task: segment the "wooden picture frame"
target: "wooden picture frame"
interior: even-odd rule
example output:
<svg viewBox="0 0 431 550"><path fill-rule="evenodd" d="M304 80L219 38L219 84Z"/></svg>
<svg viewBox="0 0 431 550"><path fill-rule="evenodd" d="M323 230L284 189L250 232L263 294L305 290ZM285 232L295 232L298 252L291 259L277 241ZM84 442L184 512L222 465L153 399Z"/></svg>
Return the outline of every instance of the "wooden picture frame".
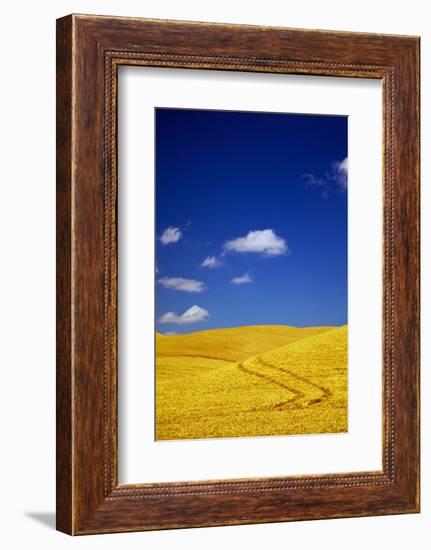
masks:
<svg viewBox="0 0 431 550"><path fill-rule="evenodd" d="M57 20L57 529L72 535L98 533L406 513L419 512L419 38L415 37L108 17L72 15ZM383 471L286 477L136 485L118 485L117 468L117 247L116 235L117 69L119 65L205 69L382 79L383 87L384 166L383 181L384 204L383 321Z"/></svg>

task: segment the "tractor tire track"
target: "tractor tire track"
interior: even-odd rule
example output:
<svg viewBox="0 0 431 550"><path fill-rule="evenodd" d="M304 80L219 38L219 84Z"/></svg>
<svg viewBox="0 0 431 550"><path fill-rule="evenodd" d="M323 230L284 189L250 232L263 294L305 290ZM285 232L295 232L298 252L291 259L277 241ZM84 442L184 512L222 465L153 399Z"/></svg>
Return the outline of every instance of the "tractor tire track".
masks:
<svg viewBox="0 0 431 550"><path fill-rule="evenodd" d="M318 404L332 396L331 390L314 382L306 377L295 373L291 370L287 368L274 365L267 361L263 360L262 356L254 356L238 364L238 368L243 372L259 378L267 382L287 390L293 394L293 398L277 403L259 407L252 410L283 410L289 408L296 407L300 408ZM302 388L275 377L267 373L268 369L277 372L299 383ZM308 387L311 390L307 391ZM318 392L316 396L316 389Z"/></svg>
<svg viewBox="0 0 431 550"><path fill-rule="evenodd" d="M290 392L293 396L292 398L276 403L252 408L249 412L259 412L267 410L282 410L288 407L293 407L302 400L305 396L301 391L282 382L266 374L252 370L249 366L245 367L244 362L238 362L238 369L245 374L253 376L265 381L266 382L277 386ZM253 358L259 360L258 356ZM250 358L245 361L250 362Z"/></svg>
<svg viewBox="0 0 431 550"><path fill-rule="evenodd" d="M321 392L323 393L322 398L328 398L332 396L332 392L330 389L313 382L307 378L303 376L299 375L284 367L276 366L263 360L261 356L258 357L260 363L266 367L285 373L297 379L307 385L313 386Z"/></svg>
<svg viewBox="0 0 431 550"><path fill-rule="evenodd" d="M245 367L244 363L239 363L238 366L239 370L246 373L263 379L269 382L289 391L296 396L301 397L306 396L302 392L296 389L291 387L280 381L265 374L258 372L252 371L249 367Z"/></svg>

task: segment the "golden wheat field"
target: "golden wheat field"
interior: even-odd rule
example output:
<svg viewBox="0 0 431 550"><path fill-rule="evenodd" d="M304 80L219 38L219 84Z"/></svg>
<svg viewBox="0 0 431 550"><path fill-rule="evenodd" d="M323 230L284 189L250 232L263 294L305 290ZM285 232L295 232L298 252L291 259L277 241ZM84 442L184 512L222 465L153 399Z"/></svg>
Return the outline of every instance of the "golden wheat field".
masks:
<svg viewBox="0 0 431 550"><path fill-rule="evenodd" d="M167 336L156 334L156 440L164 440L259 436L343 432L347 431L347 326L298 328L286 326L250 326L206 331L182 335Z"/></svg>

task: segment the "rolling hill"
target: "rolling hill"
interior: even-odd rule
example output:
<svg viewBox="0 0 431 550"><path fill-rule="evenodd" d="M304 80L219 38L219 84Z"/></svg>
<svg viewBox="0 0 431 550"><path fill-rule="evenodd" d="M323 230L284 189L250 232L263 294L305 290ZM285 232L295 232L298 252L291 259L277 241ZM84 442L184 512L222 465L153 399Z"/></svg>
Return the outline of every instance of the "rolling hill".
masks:
<svg viewBox="0 0 431 550"><path fill-rule="evenodd" d="M342 432L347 430L347 327L320 327L300 328L284 326L256 326L213 330L173 336L156 335L156 439L161 440L279 435L314 433Z"/></svg>

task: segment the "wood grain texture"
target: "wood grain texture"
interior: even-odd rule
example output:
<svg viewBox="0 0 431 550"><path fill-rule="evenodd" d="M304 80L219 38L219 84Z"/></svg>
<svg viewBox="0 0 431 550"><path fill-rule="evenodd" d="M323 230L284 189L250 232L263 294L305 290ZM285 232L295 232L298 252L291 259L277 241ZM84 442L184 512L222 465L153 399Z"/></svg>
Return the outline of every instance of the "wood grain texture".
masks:
<svg viewBox="0 0 431 550"><path fill-rule="evenodd" d="M72 350L71 346L72 332L71 318L72 310L71 265L72 256L71 245L72 222L71 183L72 151L71 111L72 99L72 42L71 27L67 20L59 20L57 30L57 85L56 89L57 113L56 145L57 149L56 176L57 181L56 204L57 215L56 224L56 247L57 269L56 292L56 340L57 344L56 411L56 435L57 439L56 456L57 469L56 484L56 515L57 529L67 532L72 532L73 497L72 492L72 405Z"/></svg>
<svg viewBox="0 0 431 550"><path fill-rule="evenodd" d="M419 511L419 107L419 38L246 26L72 15L58 21L57 94L57 252L58 256L57 281L57 529L72 534L140 530L415 512ZM117 470L117 136L117 69L120 64L296 74L382 78L384 110L384 192L383 339L383 471L328 475L135 485L118 485Z"/></svg>

